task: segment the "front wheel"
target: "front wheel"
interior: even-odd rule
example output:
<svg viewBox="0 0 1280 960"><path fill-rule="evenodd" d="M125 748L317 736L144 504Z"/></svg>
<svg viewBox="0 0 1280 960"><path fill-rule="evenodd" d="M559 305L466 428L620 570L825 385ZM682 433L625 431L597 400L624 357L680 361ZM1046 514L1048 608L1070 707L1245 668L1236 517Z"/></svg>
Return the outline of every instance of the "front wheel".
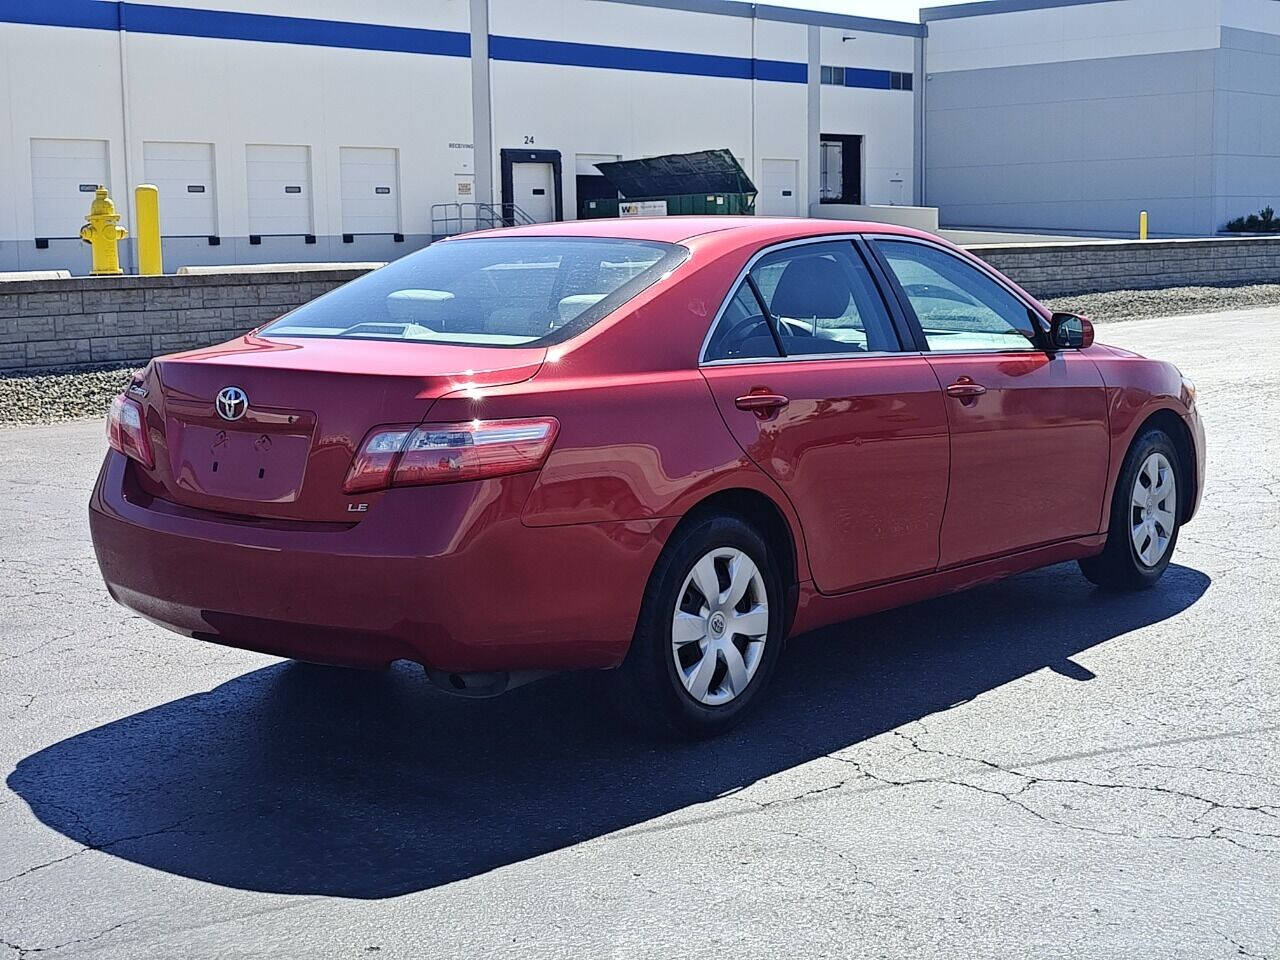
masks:
<svg viewBox="0 0 1280 960"><path fill-rule="evenodd" d="M1108 589L1136 590L1152 586L1160 579L1171 560L1180 529L1179 462L1177 450L1168 435L1159 429L1150 429L1141 434L1133 443L1122 466L1113 497L1107 542L1101 555L1080 560L1081 570L1091 582Z"/></svg>
<svg viewBox="0 0 1280 960"><path fill-rule="evenodd" d="M704 738L724 731L739 721L758 698L773 672L782 642L784 592L777 567L764 540L752 527L733 515L702 519L679 533L660 558L646 590L631 649L615 677L618 696L614 701L628 720L652 732Z"/></svg>

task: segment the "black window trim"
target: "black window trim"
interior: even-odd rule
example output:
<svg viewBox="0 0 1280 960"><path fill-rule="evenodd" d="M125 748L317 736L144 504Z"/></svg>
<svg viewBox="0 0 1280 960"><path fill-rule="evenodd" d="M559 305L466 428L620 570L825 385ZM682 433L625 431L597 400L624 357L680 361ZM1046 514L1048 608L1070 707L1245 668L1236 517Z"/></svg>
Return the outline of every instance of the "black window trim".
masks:
<svg viewBox="0 0 1280 960"><path fill-rule="evenodd" d="M970 255L961 254L941 244L921 237L887 233L868 233L863 236L867 249L883 274L909 325L918 350L923 353L933 353L940 356L1009 354L1016 355L1028 353L1025 349L985 348L971 348L951 351L931 350L922 326L906 293L879 246L877 241L909 242L934 249L968 265L991 280L1027 309L1030 316L1035 318L1034 327L1036 338L1032 345L1032 351L1040 351L1051 355L1055 352L1048 343L1048 323L1040 312L1036 303L1017 290L980 260Z"/></svg>
<svg viewBox="0 0 1280 960"><path fill-rule="evenodd" d="M730 285L704 336L698 355L698 366L725 366L785 362L819 362L881 357L913 356L922 352L913 342L910 329L895 296L890 295L875 261L870 258L865 244L860 242L865 235L856 233L817 235L778 242L761 248L752 255ZM771 315L750 273L758 261L769 254L788 248L830 242L845 242L851 246L854 256L862 261L868 272L889 318L891 327L900 349L887 351L852 351L845 353L832 353L787 355L782 345ZM743 283L748 281L780 353L775 357L729 358L707 359L706 354L718 325Z"/></svg>

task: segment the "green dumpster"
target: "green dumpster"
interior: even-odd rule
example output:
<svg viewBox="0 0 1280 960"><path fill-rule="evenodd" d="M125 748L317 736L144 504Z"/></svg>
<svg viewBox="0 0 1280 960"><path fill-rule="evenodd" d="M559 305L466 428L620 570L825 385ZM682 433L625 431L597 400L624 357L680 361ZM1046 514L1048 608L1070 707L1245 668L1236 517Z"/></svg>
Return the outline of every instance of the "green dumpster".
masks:
<svg viewBox="0 0 1280 960"><path fill-rule="evenodd" d="M588 200L582 207L586 218L675 215L753 215L757 190L731 152L725 149L596 164L597 169L617 188L623 199Z"/></svg>

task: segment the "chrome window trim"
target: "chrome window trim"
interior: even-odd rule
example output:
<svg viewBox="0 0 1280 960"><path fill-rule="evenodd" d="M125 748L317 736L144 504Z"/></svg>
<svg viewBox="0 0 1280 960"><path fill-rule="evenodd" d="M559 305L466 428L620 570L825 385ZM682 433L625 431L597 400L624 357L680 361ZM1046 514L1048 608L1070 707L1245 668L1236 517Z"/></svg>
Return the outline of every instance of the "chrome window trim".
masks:
<svg viewBox="0 0 1280 960"><path fill-rule="evenodd" d="M750 365L768 363L793 362L830 361L871 358L919 357L924 354L920 351L876 351L866 352L806 354L775 357L745 358L725 358L700 362L700 367L712 367Z"/></svg>
<svg viewBox="0 0 1280 960"><path fill-rule="evenodd" d="M876 356L906 356L906 351L855 352L846 354L813 354L763 358L724 358L713 360L706 359L706 353L715 330L737 291L756 262L764 256L787 248L837 241L844 241L853 244L857 239L868 235L855 232L848 233L826 234L789 240L763 247L752 256L731 284L704 337L698 353L698 367L785 361L801 362L818 359L853 359ZM889 305L885 304L886 314L892 319ZM875 284L875 277L867 267L871 281ZM854 256L861 256L853 249Z"/></svg>
<svg viewBox="0 0 1280 960"><path fill-rule="evenodd" d="M1027 296L1012 287L1008 281L995 273L985 262L971 254L967 256L957 255L955 250L926 238L898 234L869 233L860 235L869 242L882 240L914 243L931 248L965 263L987 277L1038 318L1042 333L1047 334L1049 330L1049 323L1040 312L1038 303L1030 302ZM931 348L925 352L946 355L1007 353L1016 354L1031 352L1049 353L1043 345L1031 342L1027 350L1003 348L974 348L959 350L935 350ZM894 274L893 278L901 287L901 282ZM916 311L912 305L912 315ZM919 324L918 314L915 321Z"/></svg>

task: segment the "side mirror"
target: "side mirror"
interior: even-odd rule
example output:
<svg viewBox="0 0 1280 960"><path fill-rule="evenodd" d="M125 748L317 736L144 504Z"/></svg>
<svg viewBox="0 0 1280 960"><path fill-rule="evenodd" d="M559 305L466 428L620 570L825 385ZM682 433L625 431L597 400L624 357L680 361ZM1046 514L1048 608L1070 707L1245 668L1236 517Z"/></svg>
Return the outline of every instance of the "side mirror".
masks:
<svg viewBox="0 0 1280 960"><path fill-rule="evenodd" d="M1093 326L1090 320L1078 315L1067 313L1055 313L1052 317L1050 323L1049 337L1054 349L1082 349L1091 346L1094 340Z"/></svg>

